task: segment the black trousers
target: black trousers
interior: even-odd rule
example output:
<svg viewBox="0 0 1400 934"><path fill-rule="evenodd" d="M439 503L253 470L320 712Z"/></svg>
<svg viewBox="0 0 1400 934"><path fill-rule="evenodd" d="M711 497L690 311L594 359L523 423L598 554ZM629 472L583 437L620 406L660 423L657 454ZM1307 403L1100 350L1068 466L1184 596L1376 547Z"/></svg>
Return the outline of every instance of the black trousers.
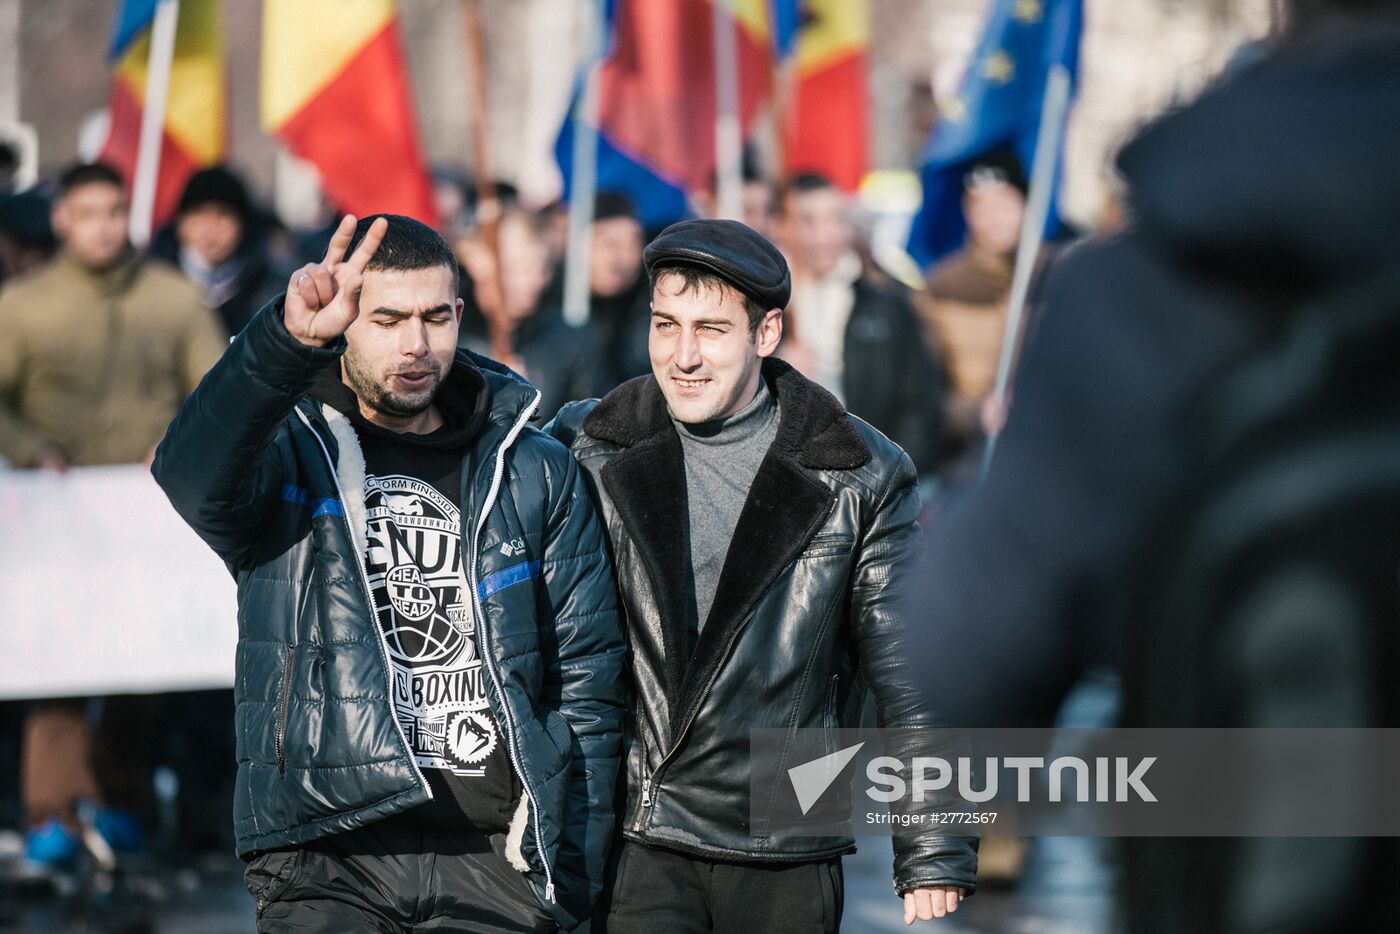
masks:
<svg viewBox="0 0 1400 934"><path fill-rule="evenodd" d="M593 925L593 934L747 934L760 931L766 934L830 934L839 930L844 893L840 856L808 863L729 863L694 857L624 841L620 846L610 891Z"/></svg>
<svg viewBox="0 0 1400 934"><path fill-rule="evenodd" d="M244 873L247 886L255 901L259 934L279 932L323 932L327 934L368 931L387 932L554 932L557 926L532 892L523 874L511 867L504 856L503 835L427 832L390 820L314 841L304 846L263 852L249 861Z"/></svg>

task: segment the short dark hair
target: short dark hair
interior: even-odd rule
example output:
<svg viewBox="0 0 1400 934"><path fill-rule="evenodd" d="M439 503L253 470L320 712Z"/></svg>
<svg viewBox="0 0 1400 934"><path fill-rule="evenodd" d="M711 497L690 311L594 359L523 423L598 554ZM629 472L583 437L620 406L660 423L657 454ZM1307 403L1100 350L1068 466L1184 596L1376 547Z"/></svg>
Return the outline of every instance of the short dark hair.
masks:
<svg viewBox="0 0 1400 934"><path fill-rule="evenodd" d="M795 174L782 186L777 200L778 206L778 213L785 216L790 209L789 199L797 195L826 190L836 190L835 184L827 177L818 173L809 171Z"/></svg>
<svg viewBox="0 0 1400 934"><path fill-rule="evenodd" d="M727 289L736 292L743 300L751 334L756 333L758 327L769 310L761 301L741 290L731 282L703 268L680 263L661 263L647 271L650 291L654 293L657 282L666 275L674 274L682 278L682 284L675 294L682 294L693 291L714 290L722 293Z"/></svg>
<svg viewBox="0 0 1400 934"><path fill-rule="evenodd" d="M455 254L440 234L428 225L407 216L387 214L375 214L359 219L354 234L342 260L348 260L363 240L373 222L382 217L388 220L388 228L383 239L367 266L367 270L412 270L427 269L443 266L451 270L454 294L459 288L459 269Z"/></svg>
<svg viewBox="0 0 1400 934"><path fill-rule="evenodd" d="M80 163L65 168L59 176L57 186L59 199L65 197L78 188L97 183L112 185L124 191L125 187L121 176L116 169L104 162Z"/></svg>
<svg viewBox="0 0 1400 934"><path fill-rule="evenodd" d="M612 190L602 190L595 195L594 222L618 218L626 218L640 223L640 216L634 200L623 192Z"/></svg>
<svg viewBox="0 0 1400 934"><path fill-rule="evenodd" d="M835 188L834 183L824 175L814 172L803 172L791 177L785 189L785 193L802 193Z"/></svg>

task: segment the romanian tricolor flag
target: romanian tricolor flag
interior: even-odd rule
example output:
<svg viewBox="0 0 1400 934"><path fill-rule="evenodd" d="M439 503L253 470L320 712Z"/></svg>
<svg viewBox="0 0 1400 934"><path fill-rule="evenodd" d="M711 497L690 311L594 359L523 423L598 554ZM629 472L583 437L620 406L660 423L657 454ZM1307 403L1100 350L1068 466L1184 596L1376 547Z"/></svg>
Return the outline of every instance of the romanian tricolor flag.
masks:
<svg viewBox="0 0 1400 934"><path fill-rule="evenodd" d="M868 123L867 54L870 36L870 13L868 0L772 0L777 52L790 58L793 75L791 95L783 118L785 167L789 175L804 172L818 172L848 191L857 188L866 171L868 159Z"/></svg>
<svg viewBox="0 0 1400 934"><path fill-rule="evenodd" d="M226 149L226 81L219 0L180 0L153 215L155 227L170 218L189 176L197 169L223 161ZM152 27L158 0L122 0L108 52L113 64L113 78L108 104L110 131L99 158L121 171L131 187L137 161L143 108L145 103Z"/></svg>
<svg viewBox="0 0 1400 934"><path fill-rule="evenodd" d="M618 0L611 13L611 45L599 73L597 188L626 191L637 203L647 227L656 229L687 214L687 193L712 189L716 164L716 83L713 3L725 4L732 17L735 38L740 123L746 133L770 92L772 74L768 0ZM567 185L572 161L572 121L566 123L555 150Z"/></svg>
<svg viewBox="0 0 1400 934"><path fill-rule="evenodd" d="M266 0L263 10L263 39L261 77L261 123L296 155L316 165L326 195L336 208L361 216L379 212L409 215L432 225L436 220L429 177L420 145L409 82L393 0Z"/></svg>

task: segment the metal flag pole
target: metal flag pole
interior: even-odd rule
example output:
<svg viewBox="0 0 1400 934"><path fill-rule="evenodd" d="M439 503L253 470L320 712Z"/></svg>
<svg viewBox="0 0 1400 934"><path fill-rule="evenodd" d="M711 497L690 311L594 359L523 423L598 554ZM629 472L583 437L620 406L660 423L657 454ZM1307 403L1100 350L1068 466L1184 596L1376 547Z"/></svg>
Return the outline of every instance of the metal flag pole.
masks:
<svg viewBox="0 0 1400 934"><path fill-rule="evenodd" d="M716 103L715 141L716 145L716 217L738 220L742 218L742 157L743 143L740 116L738 58L734 21L730 0L712 0Z"/></svg>
<svg viewBox="0 0 1400 934"><path fill-rule="evenodd" d="M603 55L605 26L603 0L589 0L585 25L584 54L584 78L580 93L572 108L573 133L567 244L565 266L563 316L567 324L584 326L590 318L590 279L591 228L594 219L597 179L599 89L599 72Z"/></svg>
<svg viewBox="0 0 1400 934"><path fill-rule="evenodd" d="M147 76L129 222L129 236L135 247L144 248L151 239L166 110L177 31L179 0L159 0L154 17L147 68Z"/></svg>
<svg viewBox="0 0 1400 934"><path fill-rule="evenodd" d="M481 306L487 324L491 357L500 362L507 362L513 354L513 335L505 305L505 293L499 246L499 224L502 212L492 165L485 49L485 30L478 0L464 0L463 10L466 29L468 88L471 104L469 119L473 144L473 168L477 193L477 219L482 240L488 250L495 269L494 287L488 290L492 294Z"/></svg>
<svg viewBox="0 0 1400 934"><path fill-rule="evenodd" d="M1069 71L1063 64L1056 64L1049 70L1037 136L1031 182L1014 268L1008 312L992 400L997 407L1004 408L1011 375L1019 350L1029 286L1044 237L1046 222L1053 193L1060 144L1065 128L1065 117L1070 98L1071 82ZM991 463L1000 429L988 437L980 474L985 478Z"/></svg>

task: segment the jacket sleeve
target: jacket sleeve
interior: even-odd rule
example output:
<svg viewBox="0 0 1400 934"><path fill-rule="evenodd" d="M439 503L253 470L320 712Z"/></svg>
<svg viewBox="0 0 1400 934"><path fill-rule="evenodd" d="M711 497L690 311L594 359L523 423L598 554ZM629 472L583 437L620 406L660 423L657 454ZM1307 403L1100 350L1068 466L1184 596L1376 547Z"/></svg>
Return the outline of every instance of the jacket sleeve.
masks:
<svg viewBox="0 0 1400 934"><path fill-rule="evenodd" d="M566 403L546 425L541 429L568 448L572 449L574 443L582 429L582 423L597 402L597 398Z"/></svg>
<svg viewBox="0 0 1400 934"><path fill-rule="evenodd" d="M28 355L23 322L15 307L13 293L0 293L0 356L0 455L17 467L31 467L46 445L45 439L17 413L17 407Z"/></svg>
<svg viewBox="0 0 1400 934"><path fill-rule="evenodd" d="M345 346L343 338L323 349L303 345L285 330L280 296L249 323L184 403L159 446L151 471L180 515L229 565L237 565L257 536L260 521L280 493L284 468L271 445L280 425L327 365L338 358Z"/></svg>
<svg viewBox="0 0 1400 934"><path fill-rule="evenodd" d="M589 496L580 469L571 454L560 449L561 482L550 512L542 560L545 584L555 615L558 665L546 665L547 680L557 671L560 711L571 729L572 757L569 798L556 869L559 904L581 921L588 916L603 887L608 848L614 834L614 796L622 746L621 725L625 701L623 670L625 646L619 616L616 587L602 524Z"/></svg>
<svg viewBox="0 0 1400 934"><path fill-rule="evenodd" d="M852 588L852 616L863 675L874 691L879 726L883 729L903 730L941 725L919 700L921 693L912 681L919 671L902 663L910 635L903 618L901 596L908 575L923 546L918 521L921 507L914 465L907 455L902 454L860 545ZM894 886L898 894L917 887L936 885L961 886L971 894L976 885L977 843L975 838L924 833L894 836Z"/></svg>

